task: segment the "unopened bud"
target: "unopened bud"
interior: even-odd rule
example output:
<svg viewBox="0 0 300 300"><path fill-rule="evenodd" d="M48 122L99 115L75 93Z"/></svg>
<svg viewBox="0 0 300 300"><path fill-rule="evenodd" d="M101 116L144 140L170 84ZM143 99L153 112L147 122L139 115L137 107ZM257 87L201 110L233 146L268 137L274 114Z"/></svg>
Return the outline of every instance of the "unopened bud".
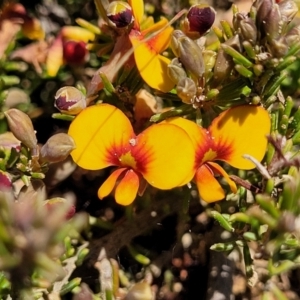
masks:
<svg viewBox="0 0 300 300"><path fill-rule="evenodd" d="M283 0L278 3L279 9L282 17L282 21L287 24L289 24L294 18L298 12L298 7L295 1L291 0Z"/></svg>
<svg viewBox="0 0 300 300"><path fill-rule="evenodd" d="M179 30L175 30L172 35L171 42L171 47L174 53L180 60L184 66L186 70L193 74L195 76L200 77L203 75L205 68L203 59L202 55L202 51L195 41L191 39L183 34L183 32Z"/></svg>
<svg viewBox="0 0 300 300"><path fill-rule="evenodd" d="M269 12L269 14L264 18L263 27L268 40L271 41L278 38L282 35L283 26L283 22L281 20L281 15L278 4L274 4Z"/></svg>
<svg viewBox="0 0 300 300"><path fill-rule="evenodd" d="M189 104L192 104L197 91L197 88L195 83L191 78L185 77L187 78L182 78L178 83L176 88L178 97L182 100L182 102Z"/></svg>
<svg viewBox="0 0 300 300"><path fill-rule="evenodd" d="M252 18L251 18L247 15L241 13L237 13L235 17L236 17L236 23L239 25L237 25L243 39L244 40L248 41L253 45L257 44L256 43L257 37L257 29L255 24Z"/></svg>
<svg viewBox="0 0 300 300"><path fill-rule="evenodd" d="M37 140L35 132L31 120L28 115L17 109L12 108L8 110L4 113L6 117L8 124L9 127L11 131L18 140L22 142L25 146L31 149L35 149L37 145Z"/></svg>
<svg viewBox="0 0 300 300"><path fill-rule="evenodd" d="M119 28L119 29L127 27L132 24L134 20L131 6L125 2L121 1L113 1L108 5L107 12L107 16L110 21L109 24L110 25L115 28Z"/></svg>
<svg viewBox="0 0 300 300"><path fill-rule="evenodd" d="M75 144L73 139L68 134L64 133L58 133L49 138L45 144L41 147L40 153L42 160L49 162L54 163L62 161L67 158L71 151L75 149Z"/></svg>
<svg viewBox="0 0 300 300"><path fill-rule="evenodd" d="M12 132L6 132L1 134L0 135L0 148L6 149L10 149L9 150L13 148L17 151L19 152L21 147L21 142L14 136Z"/></svg>
<svg viewBox="0 0 300 300"><path fill-rule="evenodd" d="M168 66L168 74L172 81L176 84L177 84L180 79L183 78L187 77L187 75L185 71L182 66L182 65L178 59L179 58L174 58Z"/></svg>
<svg viewBox="0 0 300 300"><path fill-rule="evenodd" d="M63 43L63 56L67 64L80 64L84 63L86 56L88 52L86 48L86 43L82 41L78 42L74 41L67 41Z"/></svg>
<svg viewBox="0 0 300 300"><path fill-rule="evenodd" d="M203 54L203 58L205 67L205 73L207 73L211 72L215 65L216 60L216 56L217 56L216 52L211 50L204 50L202 54Z"/></svg>
<svg viewBox="0 0 300 300"><path fill-rule="evenodd" d="M61 88L56 92L55 98L55 102L54 106L62 113L68 114L71 115L76 115L81 112L85 107L86 109L86 97L81 91L74 87L70 86L66 86Z"/></svg>
<svg viewBox="0 0 300 300"><path fill-rule="evenodd" d="M149 300L153 299L152 291L150 286L148 283L144 282L140 282L133 285L128 292L126 296L126 300L138 300L142 299L145 300Z"/></svg>
<svg viewBox="0 0 300 300"><path fill-rule="evenodd" d="M65 217L68 220L72 218L76 212L76 209L74 205L70 203L65 199L64 198L56 197L58 198L54 198L44 201L44 204L48 211L50 212L56 209L60 209L60 208L66 212Z"/></svg>
<svg viewBox="0 0 300 300"><path fill-rule="evenodd" d="M270 46L271 44L270 51L271 51L273 56L279 58L280 58L286 55L288 51L289 47L288 46L285 38L283 37L277 40L274 40L270 41Z"/></svg>
<svg viewBox="0 0 300 300"><path fill-rule="evenodd" d="M193 5L189 10L186 17L183 22L182 25L184 33L190 38L193 39L197 39L199 38L209 31L214 22L216 13L214 9L212 7L202 4L196 4L198 5Z"/></svg>
<svg viewBox="0 0 300 300"><path fill-rule="evenodd" d="M253 5L257 10L256 19L258 27L260 27L263 23L265 20L265 19L269 14L274 4L274 0L256 0Z"/></svg>
<svg viewBox="0 0 300 300"><path fill-rule="evenodd" d="M299 43L300 39L300 25L296 25L287 33L286 38L287 43L290 47L297 43Z"/></svg>
<svg viewBox="0 0 300 300"><path fill-rule="evenodd" d="M9 173L5 172L0 170L0 190L6 190L11 189L12 185L12 183Z"/></svg>

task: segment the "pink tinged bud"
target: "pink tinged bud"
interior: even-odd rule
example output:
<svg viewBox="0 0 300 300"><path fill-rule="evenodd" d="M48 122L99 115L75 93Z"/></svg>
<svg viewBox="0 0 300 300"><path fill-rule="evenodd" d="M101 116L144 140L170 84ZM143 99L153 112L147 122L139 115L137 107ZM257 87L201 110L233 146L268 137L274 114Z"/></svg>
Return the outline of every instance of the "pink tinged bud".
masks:
<svg viewBox="0 0 300 300"><path fill-rule="evenodd" d="M110 25L117 28L124 28L132 24L134 20L133 16L132 9L126 2L120 1L114 1L109 4L109 5L107 9L107 16L110 21Z"/></svg>
<svg viewBox="0 0 300 300"><path fill-rule="evenodd" d="M52 212L53 210L60 209L60 208L66 211L65 218L68 220L72 218L76 212L76 208L75 205L68 203L68 201L66 199L57 197L58 198L53 198L45 201L45 206L49 212Z"/></svg>
<svg viewBox="0 0 300 300"><path fill-rule="evenodd" d="M74 41L67 41L63 43L63 56L66 63L71 64L80 64L84 63L85 59L86 56L88 52L86 48L86 43L82 41L78 42Z"/></svg>
<svg viewBox="0 0 300 300"><path fill-rule="evenodd" d="M6 132L2 134L0 134L0 148L7 149L7 150L14 149L19 152L21 148L21 142L14 136L12 132Z"/></svg>
<svg viewBox="0 0 300 300"><path fill-rule="evenodd" d="M6 117L8 124L9 127L11 131L17 139L27 147L31 149L35 149L37 145L37 141L35 132L31 120L28 115L17 109L12 108L8 110L4 113Z"/></svg>
<svg viewBox="0 0 300 300"><path fill-rule="evenodd" d="M75 149L75 145L74 141L68 134L64 133L59 133L54 135L47 140L46 144L43 145L40 151L40 153L42 160L52 163L54 163L62 161L66 159L70 153L71 151Z"/></svg>
<svg viewBox="0 0 300 300"><path fill-rule="evenodd" d="M199 4L201 5L193 5L189 10L183 24L184 28L184 31L189 38L195 39L200 37L203 35L210 29L214 22L216 13L214 9L212 7L203 5Z"/></svg>
<svg viewBox="0 0 300 300"><path fill-rule="evenodd" d="M55 102L54 106L62 113L68 114L71 115L76 115L80 112L85 108L86 108L86 97L81 91L74 87L70 86L65 86L58 90L55 96Z"/></svg>
<svg viewBox="0 0 300 300"><path fill-rule="evenodd" d="M2 8L1 15L1 19L11 19L14 21L22 20L27 17L27 13L25 8L22 4L16 3L6 3Z"/></svg>
<svg viewBox="0 0 300 300"><path fill-rule="evenodd" d="M8 173L0 170L0 190L11 189L12 187L12 182L10 177Z"/></svg>

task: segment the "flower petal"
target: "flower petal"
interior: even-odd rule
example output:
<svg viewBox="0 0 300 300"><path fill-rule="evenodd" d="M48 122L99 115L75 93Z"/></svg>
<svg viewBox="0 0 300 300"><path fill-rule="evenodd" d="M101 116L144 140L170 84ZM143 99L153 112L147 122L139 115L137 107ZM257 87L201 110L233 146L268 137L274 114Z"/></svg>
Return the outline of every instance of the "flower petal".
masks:
<svg viewBox="0 0 300 300"><path fill-rule="evenodd" d="M230 187L230 188L233 193L236 193L237 192L237 188L235 182L232 180L230 178L226 171L219 165L217 163L211 162L207 162L207 166L208 164L211 169L212 167L213 172L222 175Z"/></svg>
<svg viewBox="0 0 300 300"><path fill-rule="evenodd" d="M46 62L46 64L47 74L52 77L56 76L59 69L63 64L63 42L61 36L57 36L56 38L50 47L48 51Z"/></svg>
<svg viewBox="0 0 300 300"><path fill-rule="evenodd" d="M120 110L113 106L108 104L101 104L89 107L83 110L74 120L71 124L68 133L75 141L76 149L71 152L71 155L73 159L80 167L91 170L98 170L113 165L119 165L119 161L118 159L123 153L127 153L130 149L130 140L135 137L130 121L128 119Z"/></svg>
<svg viewBox="0 0 300 300"><path fill-rule="evenodd" d="M115 191L115 199L118 204L125 205L130 205L134 200L136 198L139 187L139 176L131 169L127 171L125 175L118 184Z"/></svg>
<svg viewBox="0 0 300 300"><path fill-rule="evenodd" d="M221 186L214 176L213 172L209 168L205 163L204 165L200 166L197 171L195 175L194 180L195 181L198 188L199 194L201 199L209 203L221 200L225 198L225 193Z"/></svg>
<svg viewBox="0 0 300 300"><path fill-rule="evenodd" d="M157 124L153 125L137 136L137 142L136 146L132 148L132 154L138 163L137 169L151 185L160 189L170 189L179 186L181 186L191 181L195 173L195 152L192 142L186 132L177 126L172 124Z"/></svg>
<svg viewBox="0 0 300 300"><path fill-rule="evenodd" d="M169 27L159 34L155 36L146 42L142 42L144 36L140 33L138 31L132 30L130 35L130 39L132 44L134 48L134 55L136 64L141 76L147 84L153 88L166 92L170 91L174 86L173 82L168 75L168 65L171 61L169 59L159 54L168 44L173 29Z"/></svg>
<svg viewBox="0 0 300 300"><path fill-rule="evenodd" d="M255 167L253 163L243 157L244 153L250 155L260 161L264 157L267 145L266 135L270 133L270 118L268 112L262 107L256 106L244 105L229 109L222 113L214 120L209 128L212 137L218 154L216 159L224 160L225 161L234 167L242 169L251 169Z"/></svg>
<svg viewBox="0 0 300 300"><path fill-rule="evenodd" d="M183 129L184 129L191 139L194 145L195 149L196 149L205 143L207 139L207 130L197 125L196 123L181 117L174 117L172 118L167 119L162 123L167 123L176 125Z"/></svg>
<svg viewBox="0 0 300 300"><path fill-rule="evenodd" d="M121 168L114 171L113 172L105 181L98 190L98 196L101 200L105 197L109 195L113 190L115 186L117 181L120 176L127 168Z"/></svg>
<svg viewBox="0 0 300 300"><path fill-rule="evenodd" d="M135 19L135 23L136 29L139 29L139 27L141 23L142 19L144 15L144 1L142 0L128 0L128 3L131 7L133 11L133 14Z"/></svg>
<svg viewBox="0 0 300 300"><path fill-rule="evenodd" d="M61 33L65 41L66 40L71 40L79 42L82 41L87 43L89 41L93 41L95 38L95 34L92 32L84 28L76 26L65 26L61 28Z"/></svg>

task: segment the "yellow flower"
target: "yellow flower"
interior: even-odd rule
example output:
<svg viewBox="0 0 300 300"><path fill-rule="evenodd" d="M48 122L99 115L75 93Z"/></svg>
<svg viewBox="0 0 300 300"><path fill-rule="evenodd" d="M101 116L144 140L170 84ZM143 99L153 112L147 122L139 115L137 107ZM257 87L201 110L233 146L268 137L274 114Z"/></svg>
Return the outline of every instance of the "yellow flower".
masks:
<svg viewBox="0 0 300 300"><path fill-rule="evenodd" d="M173 124L154 124L136 136L129 119L117 108L108 104L101 104L86 108L71 123L68 134L75 140L76 149L71 152L74 161L81 167L90 170L97 170L112 166L118 167L108 178L99 189L98 194L100 199L107 197L115 188L115 197L117 204L128 205L133 202L138 192L143 192L147 183L159 189L166 190L187 184L193 177L195 172L194 163L194 148L193 143L185 130Z"/></svg>
<svg viewBox="0 0 300 300"><path fill-rule="evenodd" d="M220 114L212 123L208 129L201 128L191 121L181 118L174 118L167 121L168 123L177 125L184 129L189 135L193 141L196 152L195 162L196 171L194 180L198 188L201 199L207 202L212 202L220 200L225 197L225 193L221 186L214 175L219 175L223 176L234 193L237 191L237 187L226 172L216 161L223 161L236 168L247 170L251 169L255 167L253 163L242 156L246 153L259 161L264 157L267 145L266 135L270 133L270 119L268 113L263 107L244 105L231 108Z"/></svg>
<svg viewBox="0 0 300 300"><path fill-rule="evenodd" d="M144 13L144 5L143 0L127 0L132 9L134 18L134 25L129 34L130 40L134 48L134 55L136 64L141 76L148 85L153 88L165 92L170 91L174 86L174 84L168 75L167 67L170 62L170 60L160 54L168 47L173 29L171 26L166 26L168 23L167 19L163 18L158 22L145 29L141 29L141 23ZM151 34L155 35L145 42L141 42ZM153 34L158 31L158 34Z"/></svg>

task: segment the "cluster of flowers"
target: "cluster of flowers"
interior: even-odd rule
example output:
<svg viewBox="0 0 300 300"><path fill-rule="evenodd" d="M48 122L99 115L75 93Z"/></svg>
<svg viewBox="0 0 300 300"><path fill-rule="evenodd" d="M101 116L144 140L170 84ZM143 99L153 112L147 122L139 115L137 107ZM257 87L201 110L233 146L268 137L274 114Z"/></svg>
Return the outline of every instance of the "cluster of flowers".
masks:
<svg viewBox="0 0 300 300"><path fill-rule="evenodd" d="M255 167L253 162L242 157L246 154L261 162L267 146L267 136L270 131L270 120L268 112L262 106L250 105L239 105L226 110L217 117L207 129L186 118L178 117L167 119L158 124L152 125L136 135L130 121L122 111L109 104L98 104L86 108L85 98L82 97L81 105L75 114L78 114L71 124L68 134L74 139L77 148L71 152L73 159L80 167L91 170L97 170L112 166L117 167L97 191L100 200L114 191L116 202L125 206L131 204L138 194L142 194L148 184L159 189L165 190L182 186L194 181L198 187L200 198L208 202L218 201L225 198L225 192L215 177L219 175L223 176L233 192L237 191L236 184L216 161L223 161L234 167L241 169L251 169ZM127 3L118 1L111 2L105 11L105 20L109 26L115 27L122 41L126 38L130 42L122 44L127 52L134 55L134 62L141 76L150 87L167 93L177 84L177 95L183 78L183 86L189 80L198 84L205 71L205 65L199 45L193 41L207 31L214 21L214 12L210 7L194 6L190 9L182 26L182 31L174 30L163 17L157 24L150 20L145 27L140 25L144 14L143 0L131 0ZM72 97L68 97L65 89L58 94L57 100L63 111L67 111L69 106L73 106ZM171 47L176 57L175 62L160 54L168 47L171 39ZM195 31L195 23L199 22L203 25L200 33ZM184 70L178 63L182 64L188 72L183 74ZM115 59L113 50L110 60ZM72 99L69 104L67 98ZM114 81L112 76L109 80Z"/></svg>
<svg viewBox="0 0 300 300"><path fill-rule="evenodd" d="M151 126L136 136L129 120L118 108L108 104L99 104L87 108L80 113L71 124L68 134L73 138L77 148L71 152L74 161L83 168L91 170L97 170L112 166L118 167L108 178L99 189L98 194L100 199L110 194L115 187L115 198L118 203L128 206L136 197L137 193L141 194L144 190L147 182L154 187L164 190L185 185L194 180L199 190L200 197L207 202L211 202L223 199L226 195L214 175L222 175L228 183L232 191L236 193L237 187L222 167L214 161L219 160L224 161L237 168L244 169L251 169L255 167L253 163L242 157L245 153L260 161L265 153L267 142L266 136L270 130L270 119L268 113L264 108L257 106L239 106L229 109L222 113L216 118L208 129L204 129L191 121L180 117L172 118Z"/></svg>

